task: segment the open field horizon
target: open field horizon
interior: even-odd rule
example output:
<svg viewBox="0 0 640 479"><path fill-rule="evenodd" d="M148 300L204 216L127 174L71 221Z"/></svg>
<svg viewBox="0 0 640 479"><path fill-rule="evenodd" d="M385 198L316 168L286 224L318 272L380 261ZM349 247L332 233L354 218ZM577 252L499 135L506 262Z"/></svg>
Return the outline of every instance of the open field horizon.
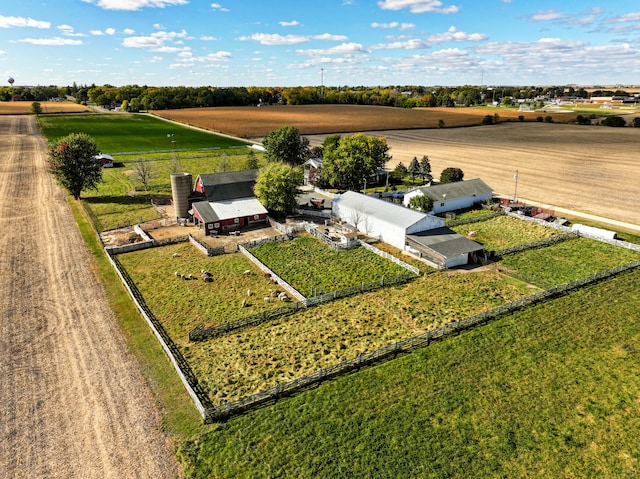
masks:
<svg viewBox="0 0 640 479"><path fill-rule="evenodd" d="M310 105L304 106L253 108L245 107L173 110L155 113L190 125L260 141L269 131L284 126L296 126L310 141L311 146L319 146L328 135L360 132L386 138L392 159L386 166L391 169L401 161L407 166L413 157L429 156L436 180L445 167L460 167L465 174L465 179L482 178L497 193L522 198L619 221L640 225L640 208L633 208L633 199L637 191L637 180L640 176L640 128L616 128L570 124L575 122L576 113L540 112L520 112L516 110L484 108L430 108L414 109L345 105ZM494 125L478 126L485 115L499 114L501 122ZM537 116L551 116L555 123L535 122ZM461 126L437 128L440 118L449 126ZM514 177L516 169L518 173L517 191ZM517 121L521 114L528 121Z"/></svg>

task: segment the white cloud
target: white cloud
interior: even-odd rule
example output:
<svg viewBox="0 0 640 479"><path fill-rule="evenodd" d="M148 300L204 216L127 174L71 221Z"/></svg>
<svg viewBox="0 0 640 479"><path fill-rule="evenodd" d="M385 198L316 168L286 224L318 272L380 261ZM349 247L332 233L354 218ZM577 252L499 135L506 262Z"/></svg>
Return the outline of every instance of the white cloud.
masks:
<svg viewBox="0 0 640 479"><path fill-rule="evenodd" d="M307 37L298 35L287 35L285 36L277 34L269 34L257 33L247 37L240 37L240 40L246 41L247 40L253 40L259 42L260 44L273 46L280 45L291 45L303 43L307 43L309 40Z"/></svg>
<svg viewBox="0 0 640 479"><path fill-rule="evenodd" d="M162 8L179 5L186 5L189 0L81 0L87 3L94 4L106 10L113 10L136 11L146 8Z"/></svg>
<svg viewBox="0 0 640 479"><path fill-rule="evenodd" d="M426 49L431 47L431 44L423 40L417 39L409 39L407 40L397 41L384 44L379 44L372 47L373 50L390 49Z"/></svg>
<svg viewBox="0 0 640 479"><path fill-rule="evenodd" d="M66 38L58 37L54 37L52 38L39 38L41 39L28 38L20 40L17 40L17 42L34 44L34 45L53 46L75 46L84 44L81 40L74 40Z"/></svg>
<svg viewBox="0 0 640 479"><path fill-rule="evenodd" d="M50 28L51 24L50 22L42 21L38 21L31 18L17 17L12 16L8 17L0 15L0 28L23 27L31 27L35 28L46 29Z"/></svg>
<svg viewBox="0 0 640 479"><path fill-rule="evenodd" d="M115 34L116 30L112 28L107 28L107 29L103 31L99 30L91 30L90 33L91 35L98 36L107 35L111 36Z"/></svg>
<svg viewBox="0 0 640 479"><path fill-rule="evenodd" d="M413 13L435 13L450 14L459 12L460 8L454 5L444 6L442 2L438 0L385 0L381 1L378 1L378 6L384 10L393 10L395 11L407 8Z"/></svg>
<svg viewBox="0 0 640 479"><path fill-rule="evenodd" d="M216 41L217 39L216 37L212 36L202 36L201 35L200 40L205 41Z"/></svg>
<svg viewBox="0 0 640 479"><path fill-rule="evenodd" d="M319 49L297 50L296 53L302 55L348 55L360 53L366 53L366 51L361 44L355 43L343 43L343 44L329 48L325 49Z"/></svg>
<svg viewBox="0 0 640 479"><path fill-rule="evenodd" d="M135 34L135 30L128 28L127 28L123 30L123 33L127 35L131 35Z"/></svg>
<svg viewBox="0 0 640 479"><path fill-rule="evenodd" d="M398 29L402 31L412 29L416 27L416 25L412 23L398 23L400 22L382 23L375 22L371 23L371 28L394 29Z"/></svg>
<svg viewBox="0 0 640 479"><path fill-rule="evenodd" d="M222 7L222 5L216 3L212 3L210 6L212 9L224 12L229 12L229 9L224 7Z"/></svg>
<svg viewBox="0 0 640 479"><path fill-rule="evenodd" d="M279 24L284 27L299 26L300 26L300 23L296 20L295 20L288 22L284 21L280 21Z"/></svg>
<svg viewBox="0 0 640 479"><path fill-rule="evenodd" d="M116 31L114 28L108 28L105 30L105 34L109 35L113 35L117 32Z"/></svg>
<svg viewBox="0 0 640 479"><path fill-rule="evenodd" d="M429 36L429 41L433 43L456 42L472 41L476 42L486 40L488 36L480 33L468 34L459 30L456 27L452 26L444 33L436 34Z"/></svg>
<svg viewBox="0 0 640 479"><path fill-rule="evenodd" d="M608 24L617 23L636 22L640 22L640 12L634 12L609 18L603 23Z"/></svg>
<svg viewBox="0 0 640 479"><path fill-rule="evenodd" d="M541 10L527 17L529 21L533 22L550 21L559 20L567 18L569 16L557 10Z"/></svg>
<svg viewBox="0 0 640 479"><path fill-rule="evenodd" d="M343 42L348 40L348 37L344 35L337 35L326 33L325 34L315 35L314 34L311 38L315 40L330 41L343 41Z"/></svg>
<svg viewBox="0 0 640 479"><path fill-rule="evenodd" d="M73 27L69 25L63 24L65 25L60 25L56 27L64 36L80 37L84 37L86 35L79 33L75 33Z"/></svg>

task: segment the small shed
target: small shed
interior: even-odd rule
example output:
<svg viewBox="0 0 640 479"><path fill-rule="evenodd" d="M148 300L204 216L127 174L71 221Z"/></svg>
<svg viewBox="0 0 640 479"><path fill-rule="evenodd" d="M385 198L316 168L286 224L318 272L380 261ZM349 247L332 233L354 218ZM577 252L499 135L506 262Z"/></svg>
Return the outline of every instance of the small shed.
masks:
<svg viewBox="0 0 640 479"><path fill-rule="evenodd" d="M443 268L450 268L465 265L473 261L474 257L484 251L484 247L478 243L467 238L446 227L442 227L413 234L407 236L407 240L408 250L418 256L438 265Z"/></svg>

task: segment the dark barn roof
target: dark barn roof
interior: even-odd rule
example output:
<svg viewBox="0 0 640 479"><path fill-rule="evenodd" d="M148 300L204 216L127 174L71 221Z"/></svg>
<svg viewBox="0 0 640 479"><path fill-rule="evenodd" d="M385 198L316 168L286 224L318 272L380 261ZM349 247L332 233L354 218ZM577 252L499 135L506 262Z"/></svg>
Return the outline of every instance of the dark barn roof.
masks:
<svg viewBox="0 0 640 479"><path fill-rule="evenodd" d="M199 178L202 182L206 196L209 201L224 201L233 199L250 197L254 196L254 187L259 169L253 169L251 170L243 170L199 175Z"/></svg>
<svg viewBox="0 0 640 479"><path fill-rule="evenodd" d="M414 234L407 235L407 238L416 244L432 250L446 258L453 258L461 255L483 250L485 248L478 243L467 238L446 227L441 227L435 229L429 230Z"/></svg>
<svg viewBox="0 0 640 479"><path fill-rule="evenodd" d="M441 200L445 193L447 199L463 198L468 197L486 195L490 195L493 193L491 188L480 178L456 182L439 184L431 186L419 187L418 188L423 194L428 196L435 200Z"/></svg>

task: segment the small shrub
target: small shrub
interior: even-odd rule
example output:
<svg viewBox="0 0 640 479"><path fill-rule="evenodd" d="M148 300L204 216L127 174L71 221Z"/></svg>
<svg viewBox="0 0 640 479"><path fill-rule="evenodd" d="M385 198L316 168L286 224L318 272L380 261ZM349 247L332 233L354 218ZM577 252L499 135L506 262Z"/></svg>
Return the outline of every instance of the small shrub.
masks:
<svg viewBox="0 0 640 479"><path fill-rule="evenodd" d="M552 116L548 115L546 117L545 115L544 122L549 123L553 123L553 119Z"/></svg>
<svg viewBox="0 0 640 479"><path fill-rule="evenodd" d="M602 120L601 124L605 126L616 127L622 127L626 126L626 122L625 119L619 116L610 116Z"/></svg>
<svg viewBox="0 0 640 479"><path fill-rule="evenodd" d="M524 115L519 115L518 118L519 121L523 122L525 119Z"/></svg>
<svg viewBox="0 0 640 479"><path fill-rule="evenodd" d="M536 119L537 122L543 122L544 120L542 116L538 116Z"/></svg>

